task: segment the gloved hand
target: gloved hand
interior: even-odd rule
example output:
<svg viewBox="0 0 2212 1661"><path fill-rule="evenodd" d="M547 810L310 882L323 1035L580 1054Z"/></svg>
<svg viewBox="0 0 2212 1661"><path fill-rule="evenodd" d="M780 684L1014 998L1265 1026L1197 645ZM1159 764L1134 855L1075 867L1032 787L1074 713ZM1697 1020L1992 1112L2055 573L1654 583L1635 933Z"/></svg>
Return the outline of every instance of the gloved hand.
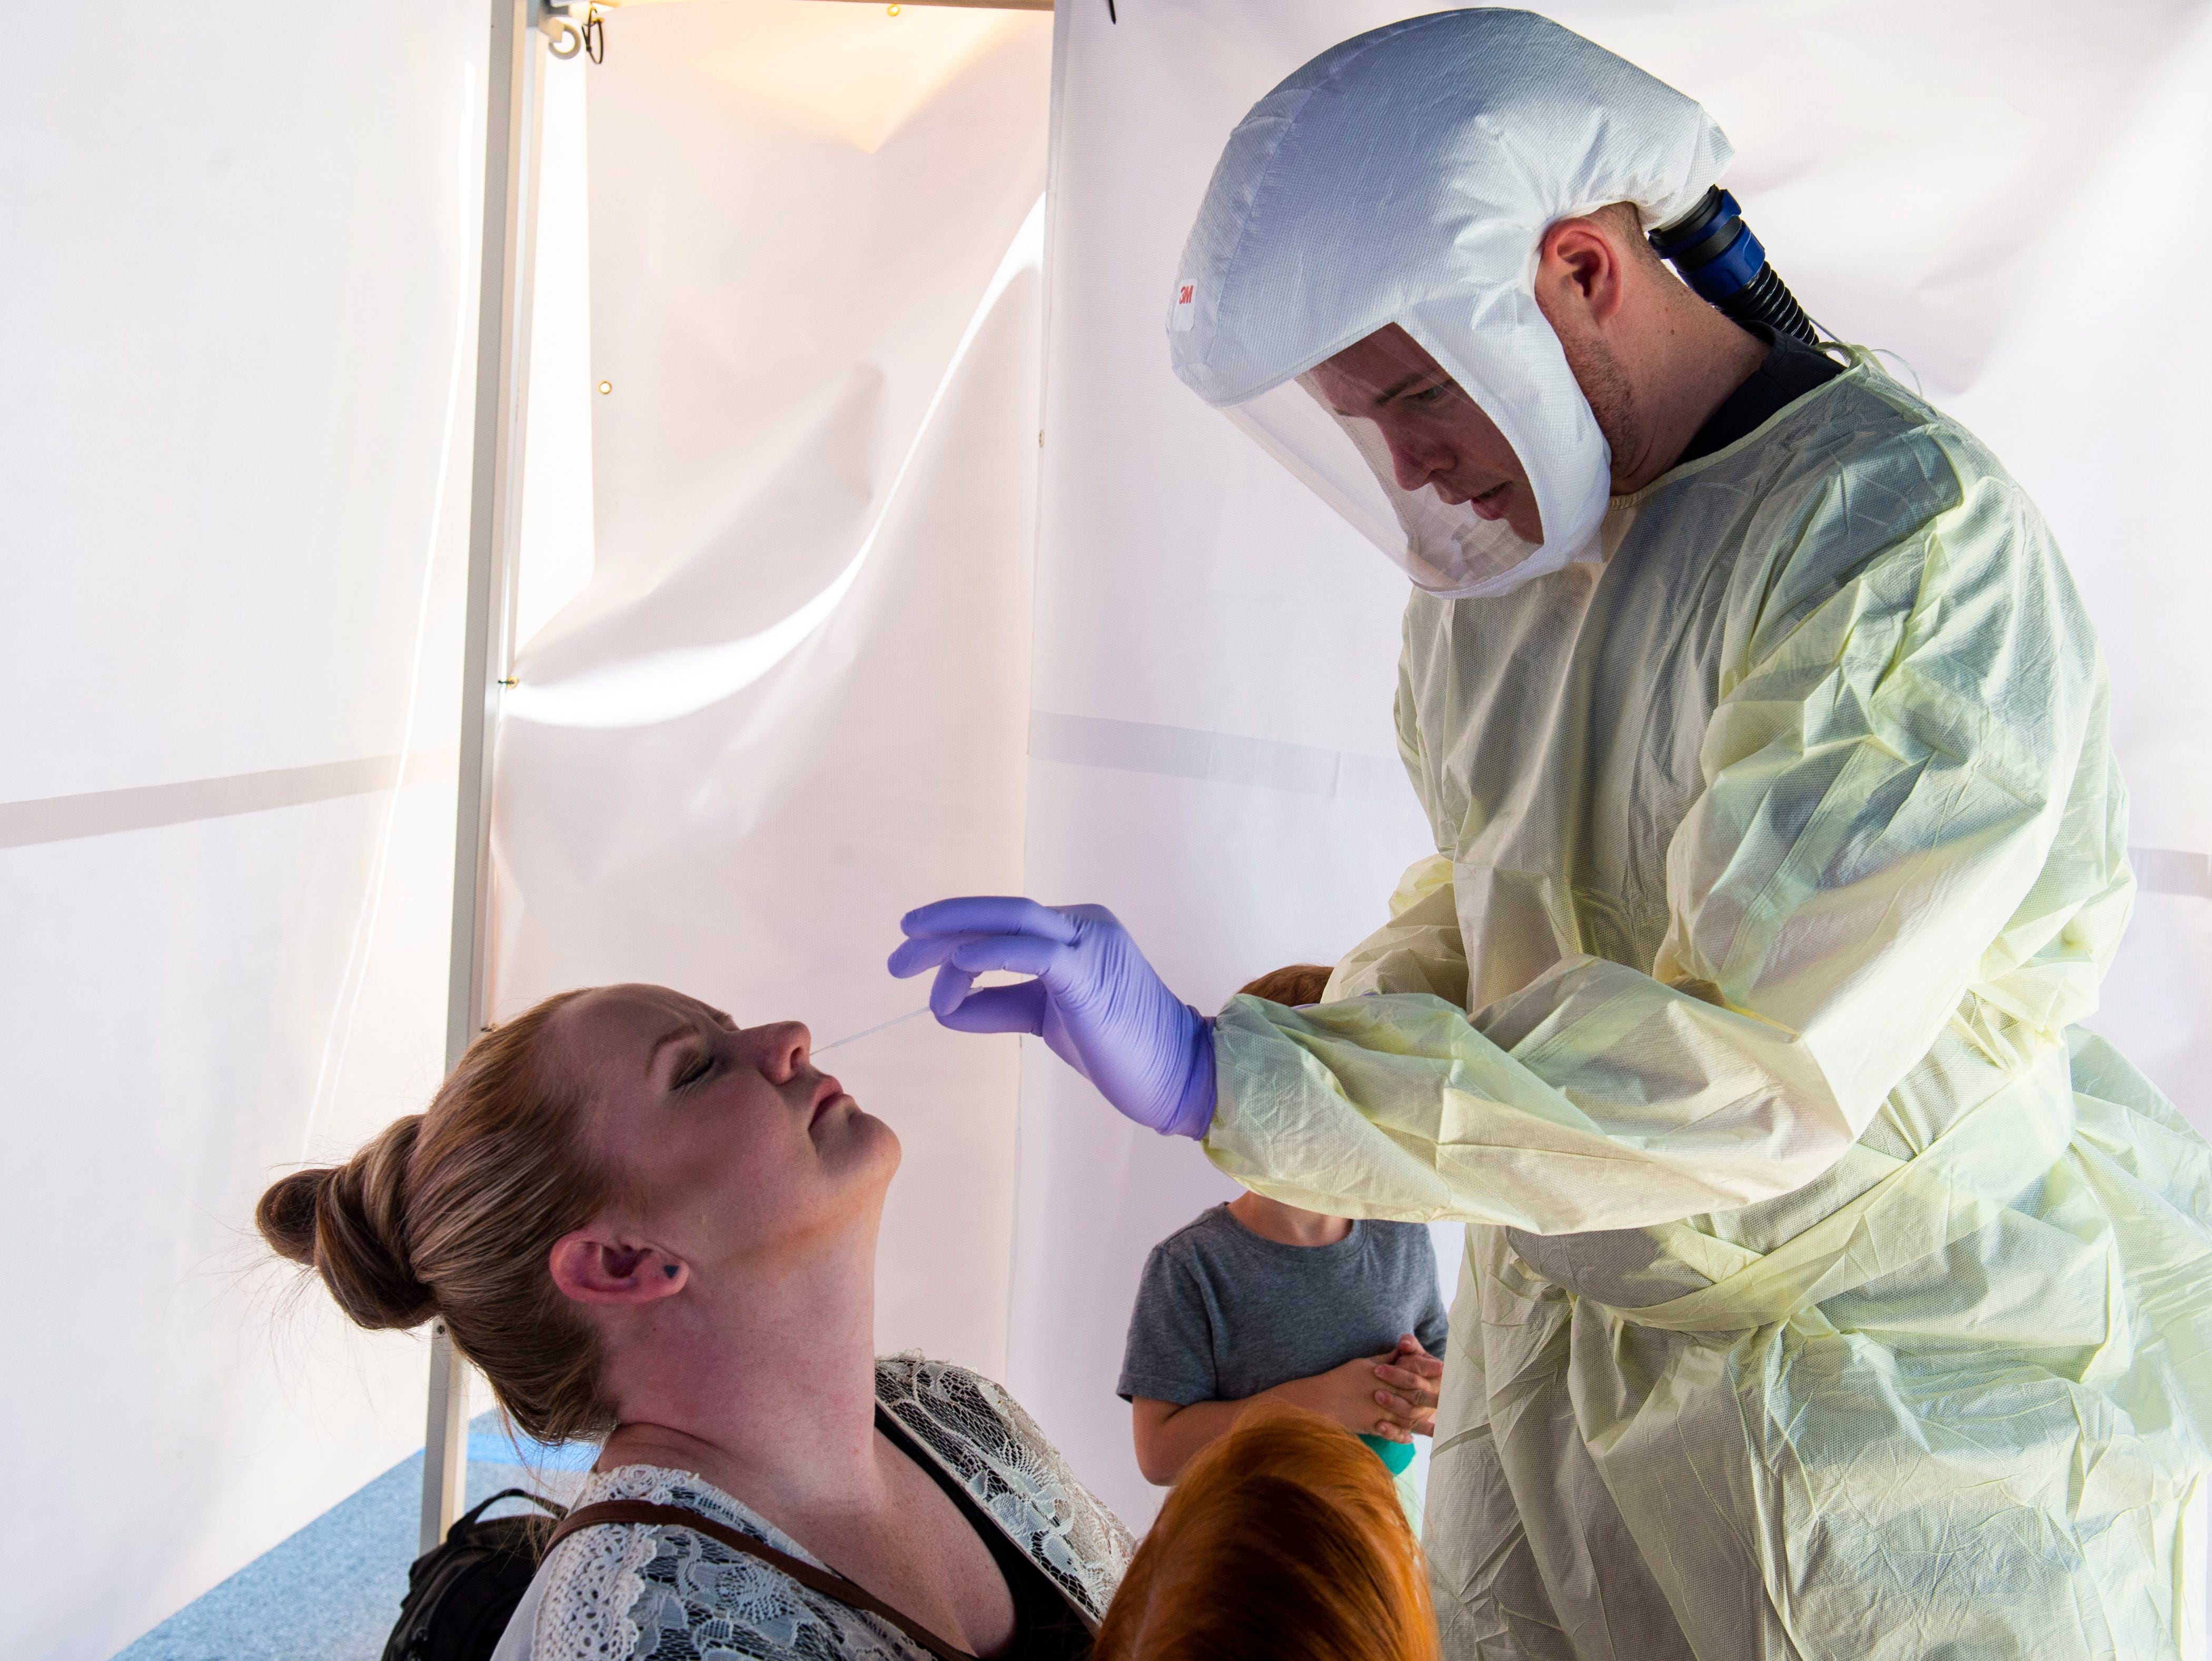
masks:
<svg viewBox="0 0 2212 1661"><path fill-rule="evenodd" d="M969 1032L1022 1032L1042 1036L1056 1054L1085 1076L1125 1117L1158 1132L1200 1137L1211 1124L1216 1097L1212 1021L1174 997L1110 912L1098 906L1048 908L1024 897L951 898L910 912L901 921L907 940L889 959L890 973L902 979L937 966L930 1006L942 1025ZM1035 976L1021 985L972 991L975 976L996 969Z"/></svg>

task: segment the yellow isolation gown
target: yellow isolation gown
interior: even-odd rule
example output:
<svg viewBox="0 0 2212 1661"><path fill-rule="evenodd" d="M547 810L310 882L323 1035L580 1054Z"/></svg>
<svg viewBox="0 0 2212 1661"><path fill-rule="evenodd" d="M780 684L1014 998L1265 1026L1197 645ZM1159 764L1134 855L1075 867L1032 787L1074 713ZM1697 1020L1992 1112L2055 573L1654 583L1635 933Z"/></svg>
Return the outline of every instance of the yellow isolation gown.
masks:
<svg viewBox="0 0 2212 1661"><path fill-rule="evenodd" d="M1493 598L1410 601L1398 709L1402 751L1440 851L1407 874L1389 924L1342 961L1324 1004L1301 1011L1239 997L1216 1026L1220 1106L1206 1144L1219 1167L1261 1193L1339 1214L1469 1222L1425 1530L1448 1656L1620 1661L1790 1658L2164 1657L2201 1650L2203 1486L2212 1409L2212 1150L2124 1058L2081 1028L2130 908L2124 791L2110 753L2100 653L2056 546L2029 500L1976 439L1860 360L1737 442L1613 504L1602 563L1573 564Z"/></svg>

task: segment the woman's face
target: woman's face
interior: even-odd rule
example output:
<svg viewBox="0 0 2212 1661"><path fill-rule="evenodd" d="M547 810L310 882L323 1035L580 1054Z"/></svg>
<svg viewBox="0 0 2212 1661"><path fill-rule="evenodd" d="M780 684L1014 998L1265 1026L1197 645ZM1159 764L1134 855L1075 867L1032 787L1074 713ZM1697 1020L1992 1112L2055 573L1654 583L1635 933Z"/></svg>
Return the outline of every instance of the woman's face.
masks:
<svg viewBox="0 0 2212 1661"><path fill-rule="evenodd" d="M901 1149L895 1134L811 1063L809 1029L794 1021L742 1028L701 1001L659 986L632 985L592 989L556 1013L551 1032L586 1076L592 1152L613 1161L625 1178L617 1209L663 1250L684 1260L696 1276L817 1249L826 1235L872 1226Z"/></svg>

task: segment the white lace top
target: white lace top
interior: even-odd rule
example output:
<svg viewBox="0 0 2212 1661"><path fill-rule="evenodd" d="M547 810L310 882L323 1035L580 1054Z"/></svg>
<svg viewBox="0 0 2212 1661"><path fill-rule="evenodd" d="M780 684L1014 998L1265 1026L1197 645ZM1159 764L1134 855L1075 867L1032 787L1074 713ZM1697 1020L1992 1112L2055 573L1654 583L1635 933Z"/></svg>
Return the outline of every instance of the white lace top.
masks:
<svg viewBox="0 0 2212 1661"><path fill-rule="evenodd" d="M583 1531L561 1542L544 1561L495 1653L495 1661L930 1661L927 1654L888 1623L800 1585L769 1565L685 1528L611 1524ZM1077 1480L1032 1421L1000 1386L964 1368L909 1354L877 1361L877 1396L882 1406L963 1488L1095 1628L1124 1572L1134 1543L1127 1528ZM819 1561L765 1519L695 1474L645 1464L592 1474L574 1504L629 1499L694 1508L808 1563Z"/></svg>

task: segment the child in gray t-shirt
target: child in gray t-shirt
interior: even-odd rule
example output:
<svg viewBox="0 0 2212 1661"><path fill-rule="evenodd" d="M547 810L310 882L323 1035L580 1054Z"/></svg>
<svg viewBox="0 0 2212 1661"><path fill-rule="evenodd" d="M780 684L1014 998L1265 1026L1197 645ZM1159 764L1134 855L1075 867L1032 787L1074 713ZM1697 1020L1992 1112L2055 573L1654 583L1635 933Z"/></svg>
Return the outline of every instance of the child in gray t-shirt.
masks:
<svg viewBox="0 0 2212 1661"><path fill-rule="evenodd" d="M1208 1210L1154 1247L1146 1264L1131 1321L1118 1393L1132 1402L1137 1460L1149 1481L1169 1485L1199 1450L1227 1431L1248 1400L1269 1394L1314 1409L1359 1434L1390 1468L1413 1515L1412 1491L1402 1474L1413 1458L1412 1435L1431 1433L1448 1326L1433 1250L1425 1225L1325 1216L1249 1192ZM1244 991L1285 1004L1317 1002L1328 970L1301 965L1255 980Z"/></svg>

